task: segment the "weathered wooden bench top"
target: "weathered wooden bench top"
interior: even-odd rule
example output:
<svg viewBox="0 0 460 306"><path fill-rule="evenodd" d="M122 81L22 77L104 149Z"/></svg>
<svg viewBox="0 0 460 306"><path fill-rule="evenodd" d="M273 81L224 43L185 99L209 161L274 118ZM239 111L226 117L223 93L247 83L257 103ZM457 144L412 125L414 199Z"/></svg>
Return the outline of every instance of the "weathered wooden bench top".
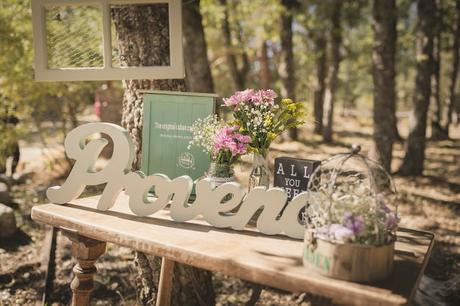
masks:
<svg viewBox="0 0 460 306"><path fill-rule="evenodd" d="M244 231L236 231L216 228L209 226L202 220L195 220L185 223L179 223L171 220L166 209L148 217L138 217L129 212L127 195L121 194L112 210L103 212L95 209L99 197L92 197L75 200L65 205L48 204L36 206L32 209L32 218L37 221L68 230L75 231L80 235L101 241L113 243L182 263L209 270L216 271L253 282L293 292L306 292L330 298L336 303L354 305L403 305L409 303L413 295L425 268L432 247L434 236L430 233L406 229L399 230L396 246L394 272L386 281L373 284L361 284L326 278L307 270L302 263L302 255L303 241L296 240L280 236L269 236L261 234L250 228Z"/></svg>

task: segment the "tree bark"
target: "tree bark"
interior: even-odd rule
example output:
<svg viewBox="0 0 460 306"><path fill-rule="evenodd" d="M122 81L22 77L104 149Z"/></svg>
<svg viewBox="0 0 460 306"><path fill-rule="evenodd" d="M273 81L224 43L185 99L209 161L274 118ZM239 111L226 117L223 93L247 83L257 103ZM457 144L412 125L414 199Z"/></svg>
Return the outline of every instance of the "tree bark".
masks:
<svg viewBox="0 0 460 306"><path fill-rule="evenodd" d="M265 89L266 89L270 88L271 80L271 75L269 62L268 51L267 41L265 40L264 40L261 45L259 60L260 66L260 75L259 73L260 81L260 86Z"/></svg>
<svg viewBox="0 0 460 306"><path fill-rule="evenodd" d="M341 27L341 20L342 0L337 2L332 2L333 7L331 17L331 24L332 24L330 36L331 40L331 63L329 67L329 83L325 93L323 125L323 142L332 142L333 126L333 119L335 99L339 80L338 76L341 58L340 54L340 50L342 38Z"/></svg>
<svg viewBox="0 0 460 306"><path fill-rule="evenodd" d="M395 87L395 63L396 41L397 32L396 31L397 13L395 0L374 0L373 9L373 27L374 35L373 58L373 73L374 95L373 120L373 142L372 157L380 162L387 171L391 171L392 150L394 139L394 124L395 115L393 107L396 98Z"/></svg>
<svg viewBox="0 0 460 306"><path fill-rule="evenodd" d="M391 111L388 116L388 120L392 121L391 122L393 139L396 141L403 141L403 139L400 134L397 126L398 122L396 114L397 112L397 98L396 91L394 88L394 98L390 99ZM397 31L397 18L398 20L397 4L395 4L394 21L394 43L393 48L395 49L394 54L396 54ZM392 65L395 65L396 61L395 56L397 55L394 55L394 59L393 60L394 64ZM393 79L396 77L394 75Z"/></svg>
<svg viewBox="0 0 460 306"><path fill-rule="evenodd" d="M315 122L314 133L321 135L323 128L324 95L326 86L327 64L327 39L322 35L317 35L320 33L316 33L314 40L314 47L316 58L315 62L316 66L316 76L314 94L314 116Z"/></svg>
<svg viewBox="0 0 460 306"><path fill-rule="evenodd" d="M281 30L280 34L281 50L280 55L281 59L279 67L279 73L281 81L281 94L283 97L290 98L295 101L295 93L296 83L293 47L293 33L292 29L293 17L293 10L298 4L298 0L282 0L282 3L284 10L281 15ZM292 140L298 140L298 133L297 128L292 128L288 130L288 137Z"/></svg>
<svg viewBox="0 0 460 306"><path fill-rule="evenodd" d="M222 21L222 31L226 53L226 58L229 69L230 74L234 83L235 90L243 90L245 87L245 80L238 67L238 63L236 55L234 49L232 41L232 35L230 26L229 15L229 8L226 0L219 0L220 4L224 9L224 17Z"/></svg>
<svg viewBox="0 0 460 306"><path fill-rule="evenodd" d="M245 43L243 35L243 31L242 26L239 20L235 20L236 32L236 37L238 45L240 50L239 53L241 53L241 60L242 64L240 70L239 68L239 73L243 81L244 88L246 86L247 80L248 75L250 71L250 66L249 57L245 47ZM232 8L234 12L237 12L236 7L238 3L239 2L232 2L233 5Z"/></svg>
<svg viewBox="0 0 460 306"><path fill-rule="evenodd" d="M442 25L442 14L440 6L440 1L438 0L438 10L436 15L434 40L433 43L433 69L431 79L431 97L433 108L433 112L431 120L431 139L436 140L447 139L447 134L444 130L441 123L442 117L442 109L440 76L441 66L441 55Z"/></svg>
<svg viewBox="0 0 460 306"><path fill-rule="evenodd" d="M169 65L169 45L168 12L164 5L154 4L149 5L127 6L114 6L111 11L117 33L122 66L131 65L153 66ZM134 169L139 169L141 160L142 134L142 115L143 103L139 89L155 89L181 91L185 91L185 80L125 80L123 84L125 89L123 100L122 124L130 133L135 145L135 152ZM172 305L214 305L214 294L210 272L201 270L185 265L176 264L174 271L174 282L172 296ZM161 258L151 256L137 251L135 263L138 268L138 275L136 279L136 286L138 290L138 302L143 305L155 305L158 284Z"/></svg>
<svg viewBox="0 0 460 306"><path fill-rule="evenodd" d="M452 122L452 118L455 105L456 101L456 89L459 70L459 66L460 62L459 60L460 56L460 0L456 0L456 23L453 34L454 36L454 40L452 52L452 68L450 77L450 81L448 91L447 103L444 129L449 136L449 127Z"/></svg>
<svg viewBox="0 0 460 306"><path fill-rule="evenodd" d="M435 20L435 14L437 10L435 0L417 0L417 15L418 13L416 44L417 43L415 92L413 100L413 109L410 120L410 130L405 147L405 156L399 172L400 175L409 176L413 176L422 175L424 166L426 138L427 115L431 93L431 76L433 69L433 44Z"/></svg>
<svg viewBox="0 0 460 306"><path fill-rule="evenodd" d="M200 1L196 0L196 1L184 3L183 8L183 17L184 49L186 80L187 90L195 92L199 92L210 93L214 92L214 86L211 72L207 55L207 46L202 21L202 16L200 12Z"/></svg>

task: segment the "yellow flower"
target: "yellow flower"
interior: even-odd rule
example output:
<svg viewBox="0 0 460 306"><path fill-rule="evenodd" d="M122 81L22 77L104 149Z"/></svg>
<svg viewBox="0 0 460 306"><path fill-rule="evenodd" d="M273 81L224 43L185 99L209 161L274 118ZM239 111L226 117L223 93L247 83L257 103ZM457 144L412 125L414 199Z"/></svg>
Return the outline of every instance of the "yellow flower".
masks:
<svg viewBox="0 0 460 306"><path fill-rule="evenodd" d="M297 108L296 104L292 103L288 105L287 108L290 112L294 113L297 109Z"/></svg>
<svg viewBox="0 0 460 306"><path fill-rule="evenodd" d="M242 126L242 124L240 120L235 120L228 123L230 124L228 125L233 126Z"/></svg>
<svg viewBox="0 0 460 306"><path fill-rule="evenodd" d="M281 102L282 105L287 106L294 103L292 99L286 98L284 99L282 99Z"/></svg>
<svg viewBox="0 0 460 306"><path fill-rule="evenodd" d="M272 117L270 115L266 115L264 121L264 125L266 126L270 126L272 123Z"/></svg>
<svg viewBox="0 0 460 306"><path fill-rule="evenodd" d="M277 136L278 135L272 132L269 132L267 135L268 142L269 140L270 142L274 140Z"/></svg>

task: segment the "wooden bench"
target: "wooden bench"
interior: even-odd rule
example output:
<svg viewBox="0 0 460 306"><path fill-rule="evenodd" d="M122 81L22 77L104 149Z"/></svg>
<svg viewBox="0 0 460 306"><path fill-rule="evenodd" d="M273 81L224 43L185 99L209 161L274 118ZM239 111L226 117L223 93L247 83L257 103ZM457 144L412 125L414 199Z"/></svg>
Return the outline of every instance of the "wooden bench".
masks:
<svg viewBox="0 0 460 306"><path fill-rule="evenodd" d="M157 305L168 305L170 300L172 269L174 262L178 262L240 278L249 281L297 293L306 292L332 299L334 303L350 305L404 305L410 303L426 266L434 240L433 234L409 229L399 229L396 250L394 272L390 278L383 282L372 284L360 284L322 277L307 270L302 264L303 241L296 240L280 236L269 236L261 234L250 228L244 231L225 230L209 226L202 220L195 220L185 223L178 223L171 220L166 209L148 217L137 217L128 210L127 196L121 194L112 210L103 212L96 209L98 197L92 197L75 200L65 205L48 204L36 206L32 209L32 219L59 228L72 240L72 251L78 262L74 269L75 277L71 284L73 294L72 305L84 305L89 303L93 275L96 270L94 264L98 257L105 252L105 243L109 242L131 248L135 250L163 257L163 261Z"/></svg>

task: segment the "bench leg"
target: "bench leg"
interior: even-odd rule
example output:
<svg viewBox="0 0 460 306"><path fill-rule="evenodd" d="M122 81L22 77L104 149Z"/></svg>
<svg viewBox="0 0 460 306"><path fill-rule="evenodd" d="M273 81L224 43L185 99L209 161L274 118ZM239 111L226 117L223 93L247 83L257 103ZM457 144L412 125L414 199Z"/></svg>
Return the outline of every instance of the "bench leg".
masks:
<svg viewBox="0 0 460 306"><path fill-rule="evenodd" d="M156 304L158 306L169 306L171 303L171 296L174 268L175 262L164 257L163 256L162 261L158 290Z"/></svg>
<svg viewBox="0 0 460 306"><path fill-rule="evenodd" d="M89 305L91 292L93 289L93 278L94 274L97 270L94 264L101 255L105 253L106 247L106 243L92 239L70 232L63 232L72 242L72 255L76 258L77 262L73 270L75 276L71 283L71 288L73 293L71 306L84 306Z"/></svg>

